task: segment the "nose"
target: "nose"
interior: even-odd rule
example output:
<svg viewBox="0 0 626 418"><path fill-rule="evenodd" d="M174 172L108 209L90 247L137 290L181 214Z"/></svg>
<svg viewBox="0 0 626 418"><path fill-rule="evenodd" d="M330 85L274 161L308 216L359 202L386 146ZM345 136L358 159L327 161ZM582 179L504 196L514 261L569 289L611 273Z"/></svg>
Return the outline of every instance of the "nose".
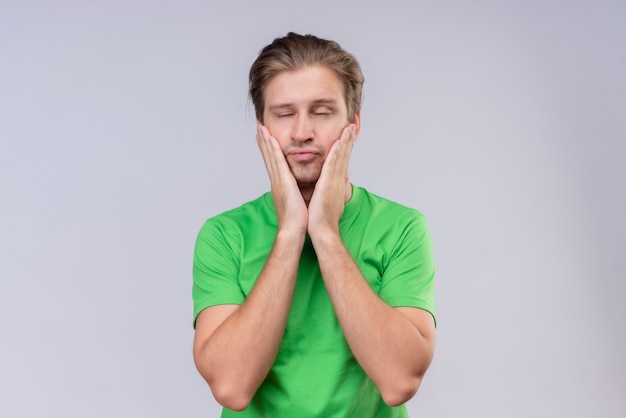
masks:
<svg viewBox="0 0 626 418"><path fill-rule="evenodd" d="M312 121L309 114L298 114L295 120L293 128L292 136L292 140L299 142L312 140L314 132Z"/></svg>

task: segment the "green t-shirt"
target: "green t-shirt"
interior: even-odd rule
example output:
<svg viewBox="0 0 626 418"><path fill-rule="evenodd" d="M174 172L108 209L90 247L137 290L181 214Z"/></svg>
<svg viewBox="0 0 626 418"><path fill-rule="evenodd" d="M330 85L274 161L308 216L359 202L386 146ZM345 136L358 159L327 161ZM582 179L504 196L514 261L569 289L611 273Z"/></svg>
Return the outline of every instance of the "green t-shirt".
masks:
<svg viewBox="0 0 626 418"><path fill-rule="evenodd" d="M307 236L301 256L296 287L284 336L276 359L269 373L246 410L239 412L224 409L221 417L254 417L289 418L322 417L327 418L408 417L405 406L391 408L384 403L378 390L359 365L347 344L327 293L312 244ZM346 205L340 223L340 229L345 245L373 290L384 301L392 307L406 306L424 309L434 315L434 265L429 232L423 216L418 212L370 193L363 188L353 187L353 196ZM271 193L266 193L257 199L208 220L199 233L195 248L193 274L194 325L198 314L207 307L223 304L241 304L250 292L270 253L277 229L277 220Z"/></svg>

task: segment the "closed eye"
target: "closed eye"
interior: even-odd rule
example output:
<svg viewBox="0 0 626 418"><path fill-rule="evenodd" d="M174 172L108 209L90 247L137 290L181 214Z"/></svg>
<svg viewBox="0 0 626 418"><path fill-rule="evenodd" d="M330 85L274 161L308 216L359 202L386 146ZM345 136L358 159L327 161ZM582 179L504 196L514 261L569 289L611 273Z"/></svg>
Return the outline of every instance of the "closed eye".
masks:
<svg viewBox="0 0 626 418"><path fill-rule="evenodd" d="M334 108L329 106L324 105L322 106L315 106L311 108L311 114L315 116L329 116L333 114Z"/></svg>

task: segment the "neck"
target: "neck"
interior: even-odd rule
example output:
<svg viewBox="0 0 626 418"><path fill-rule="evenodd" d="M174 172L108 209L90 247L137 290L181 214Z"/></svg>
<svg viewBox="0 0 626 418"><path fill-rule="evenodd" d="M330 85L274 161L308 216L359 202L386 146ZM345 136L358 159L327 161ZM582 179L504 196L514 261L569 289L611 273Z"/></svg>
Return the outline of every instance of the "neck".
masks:
<svg viewBox="0 0 626 418"><path fill-rule="evenodd" d="M308 184L304 185L300 184L299 187L301 193L304 201L307 207L308 207L314 191L315 189L315 184Z"/></svg>

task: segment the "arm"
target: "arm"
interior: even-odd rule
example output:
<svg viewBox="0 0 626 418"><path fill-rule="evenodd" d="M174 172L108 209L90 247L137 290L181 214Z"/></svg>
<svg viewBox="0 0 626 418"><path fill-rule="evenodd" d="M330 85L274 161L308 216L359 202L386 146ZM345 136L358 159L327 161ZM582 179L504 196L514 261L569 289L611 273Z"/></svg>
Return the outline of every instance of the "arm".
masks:
<svg viewBox="0 0 626 418"><path fill-rule="evenodd" d="M284 331L294 289L300 252L304 239L284 234L278 234L269 258L253 289L242 305L220 305L208 308L201 312L197 319L194 343L194 358L198 369L209 385L217 401L224 406L233 410L241 410L245 409L269 371L277 353Z"/></svg>
<svg viewBox="0 0 626 418"><path fill-rule="evenodd" d="M194 342L194 358L199 371L209 385L217 401L224 406L233 410L245 409L268 373L275 359L283 336L296 282L298 266L306 232L306 207L277 143L264 128L260 127L257 139L269 173L278 220L278 230L271 253L251 292L241 305L221 305L210 307L201 312L197 318ZM283 158L282 166L279 158Z"/></svg>
<svg viewBox="0 0 626 418"><path fill-rule="evenodd" d="M392 406L401 405L414 396L429 365L433 356L435 341L434 321L430 313L417 308L391 308L374 293L349 254L338 233L319 236L312 240L319 258L322 275L331 300L348 343L358 362L377 387L386 403Z"/></svg>
<svg viewBox="0 0 626 418"><path fill-rule="evenodd" d="M391 308L373 292L345 247L339 231L339 223L346 200L347 180L347 167L352 148L356 139L354 129L346 128L342 136L334 145L325 163L310 204L308 230L319 261L321 272L329 295L347 341L358 362L377 387L386 403L393 406L403 404L415 394L432 359L435 341L434 321L430 313L416 308Z"/></svg>

